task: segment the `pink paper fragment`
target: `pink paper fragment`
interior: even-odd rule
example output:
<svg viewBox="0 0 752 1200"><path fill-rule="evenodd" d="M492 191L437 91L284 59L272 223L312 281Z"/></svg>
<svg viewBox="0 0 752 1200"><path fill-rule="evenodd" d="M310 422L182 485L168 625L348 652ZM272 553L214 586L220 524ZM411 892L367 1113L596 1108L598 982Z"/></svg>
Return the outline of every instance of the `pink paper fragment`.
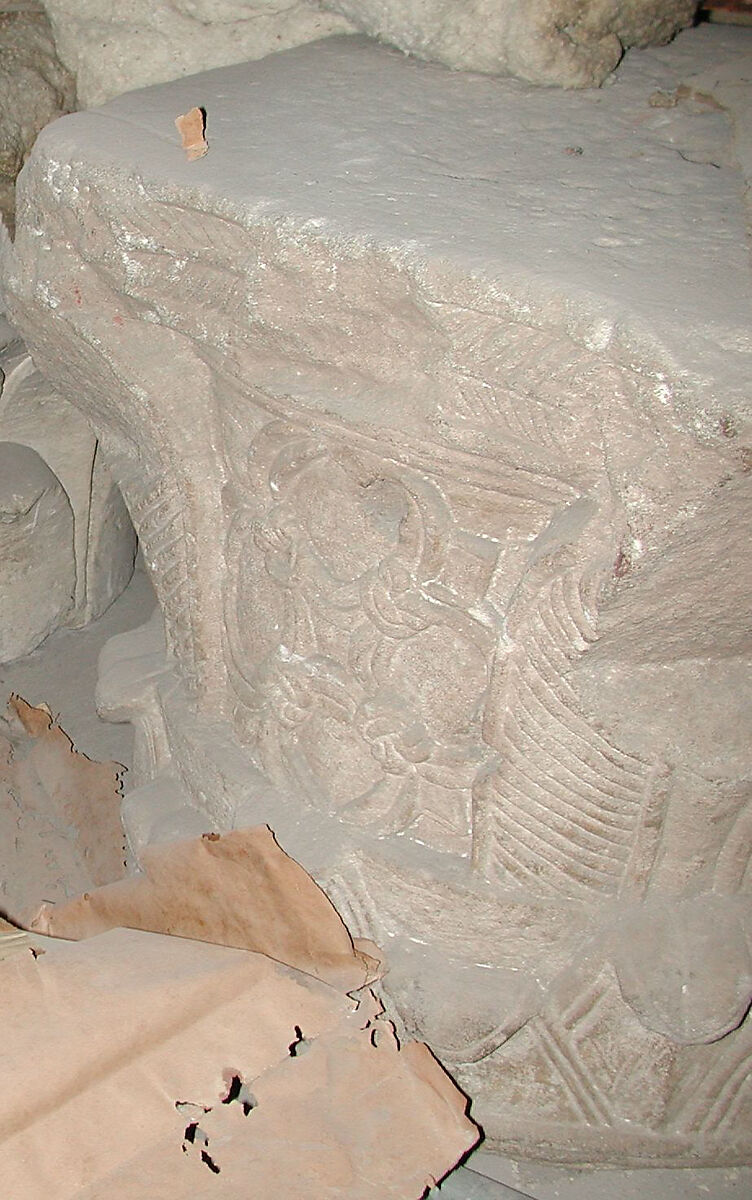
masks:
<svg viewBox="0 0 752 1200"><path fill-rule="evenodd" d="M0 1195L23 1200L123 1200L190 1200L210 1194L218 1199L419 1200L427 1186L447 1173L477 1140L479 1132L465 1114L465 1099L424 1046L410 1043L401 1049L369 992L360 1008L340 991L256 953L119 928L76 944L46 940L44 956L18 953L0 963L4 1032L0 1048Z"/></svg>
<svg viewBox="0 0 752 1200"><path fill-rule="evenodd" d="M3 911L17 921L41 897L62 901L76 893L120 878L124 873L124 834L120 819L122 767L114 763L98 763L77 752L46 706L33 707L17 695L12 695L4 718L0 718L0 899Z"/></svg>

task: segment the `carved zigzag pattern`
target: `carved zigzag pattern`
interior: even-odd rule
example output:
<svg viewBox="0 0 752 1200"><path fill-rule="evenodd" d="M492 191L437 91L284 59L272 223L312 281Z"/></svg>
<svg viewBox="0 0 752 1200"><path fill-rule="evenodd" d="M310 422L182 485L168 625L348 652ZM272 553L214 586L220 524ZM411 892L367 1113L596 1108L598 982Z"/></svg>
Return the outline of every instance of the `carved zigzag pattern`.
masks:
<svg viewBox="0 0 752 1200"><path fill-rule="evenodd" d="M190 602L191 589L184 550L185 532L182 509L176 486L166 476L147 473L143 464L128 466L121 461L117 464L120 484L141 543L148 555L150 574L157 593L171 645L180 663L183 676L191 688L195 683L196 668Z"/></svg>
<svg viewBox="0 0 752 1200"><path fill-rule="evenodd" d="M564 676L572 661L595 639L595 631L583 607L576 581L572 576L561 576L544 589L526 623L520 646L510 654L505 667L505 684L496 711L501 713L492 740L500 758L499 770L476 789L474 818L475 862L483 870L543 890L570 896L617 891L633 844L650 777L647 764L616 749L579 714L576 695Z"/></svg>

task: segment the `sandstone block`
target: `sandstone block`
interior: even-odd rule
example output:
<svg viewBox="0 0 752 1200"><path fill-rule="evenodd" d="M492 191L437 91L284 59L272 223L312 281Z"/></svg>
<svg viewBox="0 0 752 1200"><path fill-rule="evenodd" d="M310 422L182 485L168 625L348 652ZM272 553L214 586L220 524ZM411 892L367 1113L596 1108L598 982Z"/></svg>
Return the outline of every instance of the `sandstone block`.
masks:
<svg viewBox="0 0 752 1200"><path fill-rule="evenodd" d="M73 549L73 513L67 497L58 479L33 449L15 443L0 441L0 592L2 607L0 619L0 661L5 662L31 650L66 619L74 603L75 575Z"/></svg>
<svg viewBox="0 0 752 1200"><path fill-rule="evenodd" d="M30 652L60 625L81 625L98 617L121 592L132 575L136 547L134 531L119 490L103 462L97 439L80 412L57 394L37 372L25 347L9 326L5 336L10 339L0 351L0 596L0 662L6 662Z"/></svg>
<svg viewBox="0 0 752 1200"><path fill-rule="evenodd" d="M139 789L128 798L129 836L136 852L198 808L218 831L265 823L325 888L352 932L384 947L389 968L383 983L405 1031L423 1035L469 1094L492 1149L582 1163L742 1163L748 1157L750 1017L750 775L749 566L741 545L750 502L750 296L742 176L732 161L728 117L713 105L650 107L655 88L675 91L709 45L716 56L727 43L710 28L661 51L628 56L610 89L560 94L510 81L451 73L358 38L335 39L120 98L102 109L66 118L43 132L22 177L17 244L5 250L8 303L44 374L92 423L137 527L165 625L121 637L103 654L100 699L110 714L137 723ZM173 120L200 102L206 107L209 153L187 162Z"/></svg>

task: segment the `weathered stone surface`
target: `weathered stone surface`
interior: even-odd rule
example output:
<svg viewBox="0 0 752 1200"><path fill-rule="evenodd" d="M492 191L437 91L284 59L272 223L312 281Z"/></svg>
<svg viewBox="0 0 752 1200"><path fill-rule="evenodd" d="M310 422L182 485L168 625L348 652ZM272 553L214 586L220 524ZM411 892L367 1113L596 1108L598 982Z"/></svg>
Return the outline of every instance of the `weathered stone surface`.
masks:
<svg viewBox="0 0 752 1200"><path fill-rule="evenodd" d="M342 15L324 11L310 0L294 0L290 3L273 0L132 0L126 5L114 5L108 0L45 0L60 57L76 78L81 106L94 106L126 91L227 64L239 63L330 35L352 31L353 27Z"/></svg>
<svg viewBox="0 0 752 1200"><path fill-rule="evenodd" d="M510 0L380 0L302 0L282 8L277 0L137 0L125 8L96 0L45 0L61 58L77 76L80 99L85 106L98 104L125 91L216 66L252 59L334 33L362 30L419 57L444 63L456 69L513 74L538 84L578 87L597 85L616 67L626 47L663 43L692 21L697 0L586 0L536 0L523 4Z"/></svg>
<svg viewBox="0 0 752 1200"><path fill-rule="evenodd" d="M665 43L680 29L691 23L697 7L696 0L566 0L464 0L459 5L451 0L323 0L323 6L344 14L357 27L419 57L444 63L452 68L493 73L509 72L533 83L577 88L599 85L618 63L626 47Z"/></svg>
<svg viewBox="0 0 752 1200"><path fill-rule="evenodd" d="M99 616L122 591L132 575L136 545L135 534L120 492L104 465L96 437L80 412L55 392L36 370L23 343L9 326L0 340L7 342L0 350L0 643L0 662L7 662L31 651L60 625L83 625Z"/></svg>
<svg viewBox="0 0 752 1200"><path fill-rule="evenodd" d="M0 4L0 218L12 229L14 217L14 189L15 179L40 129L60 113L69 111L75 106L75 82L57 58L49 23L39 4Z"/></svg>
<svg viewBox="0 0 752 1200"><path fill-rule="evenodd" d="M671 50L629 56L611 89L553 95L518 83L455 75L357 39L340 39L119 99L44 131L23 177L18 239L7 251L8 299L40 366L95 425L134 518L164 616L169 654L157 624L116 640L103 655L102 706L138 724L137 782L126 816L135 851L199 811L220 830L263 822L326 889L354 935L370 937L387 951L385 987L406 1029L423 1033L471 1096L491 1146L522 1156L609 1163L727 1163L746 1161L752 1093L745 1064L752 1023L744 1013L749 986L750 750L739 730L750 710L747 565L737 547L751 476L748 380L750 275L744 250L743 176L731 165L728 118L714 106L651 108L655 89L675 90L704 54L733 51L717 30L689 33ZM214 132L208 155L187 163L173 123L200 91ZM714 929L723 928L712 974L701 968ZM710 737L706 714L720 706L726 715Z"/></svg>
<svg viewBox="0 0 752 1200"><path fill-rule="evenodd" d="M0 661L5 662L33 649L66 618L74 604L75 574L73 547L73 515L70 503L58 479L33 449L13 442L0 441L0 591L2 611L0 618Z"/></svg>

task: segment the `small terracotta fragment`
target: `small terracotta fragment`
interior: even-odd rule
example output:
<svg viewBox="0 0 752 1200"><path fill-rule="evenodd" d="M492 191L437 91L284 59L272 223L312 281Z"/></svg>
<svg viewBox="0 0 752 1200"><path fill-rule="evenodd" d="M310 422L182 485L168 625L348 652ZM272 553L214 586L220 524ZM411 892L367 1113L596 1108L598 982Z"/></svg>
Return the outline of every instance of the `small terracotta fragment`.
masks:
<svg viewBox="0 0 752 1200"><path fill-rule="evenodd" d="M175 124L181 136L182 142L188 161L192 161L205 156L208 151L209 147L205 137L205 111L199 107L194 107L187 113L175 118Z"/></svg>

